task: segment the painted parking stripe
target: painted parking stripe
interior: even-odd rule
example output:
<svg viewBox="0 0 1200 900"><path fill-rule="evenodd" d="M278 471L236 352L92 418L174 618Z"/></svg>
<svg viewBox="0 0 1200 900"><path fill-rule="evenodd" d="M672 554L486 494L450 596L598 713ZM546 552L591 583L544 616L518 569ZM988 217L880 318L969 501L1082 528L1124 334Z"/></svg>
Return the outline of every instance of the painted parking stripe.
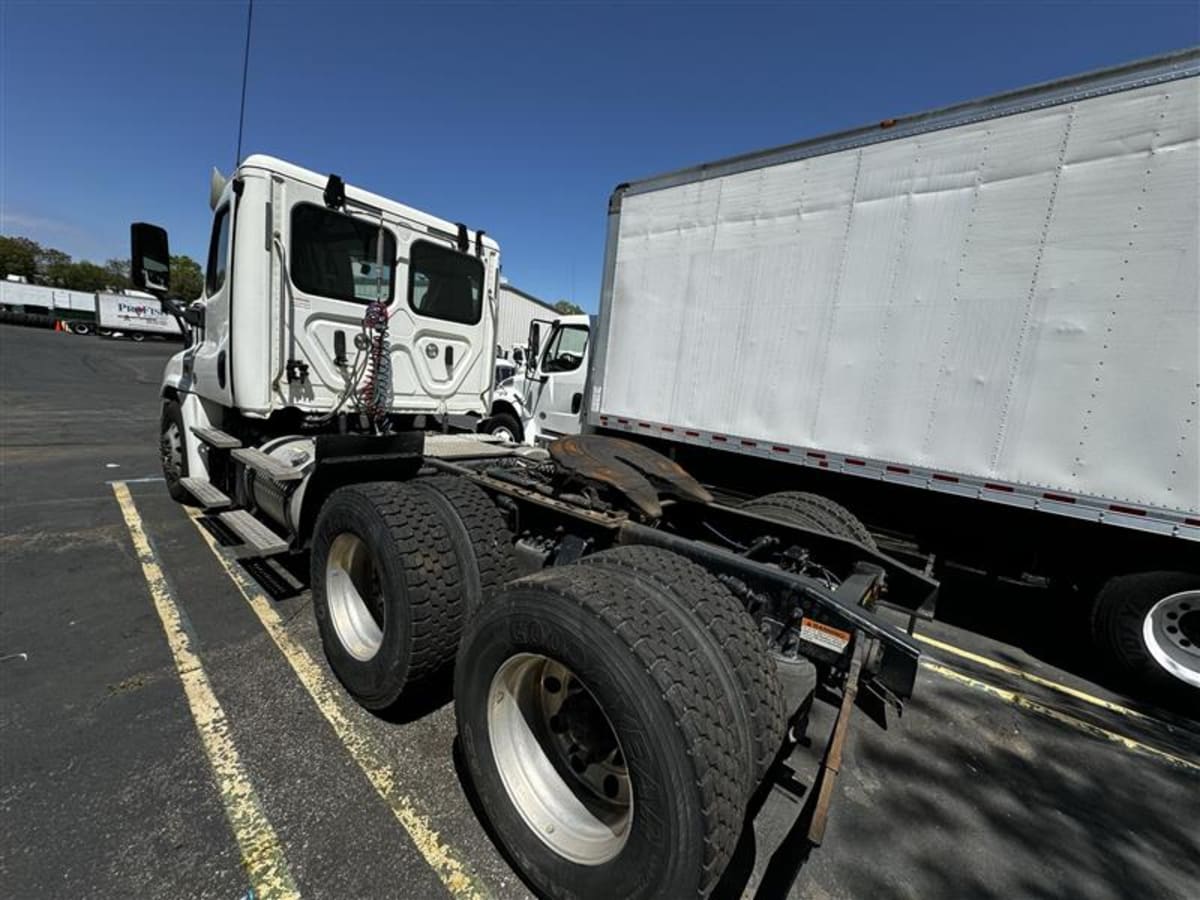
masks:
<svg viewBox="0 0 1200 900"><path fill-rule="evenodd" d="M199 520L201 513L189 508L187 513L220 564L261 622L343 744L451 895L460 900L483 900L490 895L479 879L448 845L444 843L430 821L418 810L412 799L403 793L398 786L400 780L387 755L375 741L356 726L348 711L350 707L341 688L323 666L315 662L309 652L288 633L281 618L255 584L220 546Z"/></svg>
<svg viewBox="0 0 1200 900"><path fill-rule="evenodd" d="M1152 715L1097 696L1010 665L921 634L913 634L914 638L932 647L989 668L1047 688L1114 713L1136 720L1163 726L1173 734L1180 731L1196 735L1196 723L1181 719L1165 711L1157 711Z"/></svg>
<svg viewBox="0 0 1200 900"><path fill-rule="evenodd" d="M243 864L256 897L265 900L288 900L299 896L279 839L263 810L232 738L228 721L202 665L183 617L145 532L141 518L126 485L118 481L112 487L132 540L147 585L163 627L198 733L212 769L229 824L240 849Z"/></svg>
<svg viewBox="0 0 1200 900"><path fill-rule="evenodd" d="M924 635L914 634L914 638L932 647L968 660L993 670L1012 675L1026 681L1043 686L1090 704L1134 719L1156 721L1153 717L1136 710L1037 675Z"/></svg>
<svg viewBox="0 0 1200 900"><path fill-rule="evenodd" d="M1045 717L1087 735L1109 741L1132 751L1145 754L1187 770L1200 772L1200 761L1175 755L1123 734L1099 726L1042 703L1029 697L988 683L946 666L927 660L922 660L921 667L944 678L999 698L1022 709Z"/></svg>

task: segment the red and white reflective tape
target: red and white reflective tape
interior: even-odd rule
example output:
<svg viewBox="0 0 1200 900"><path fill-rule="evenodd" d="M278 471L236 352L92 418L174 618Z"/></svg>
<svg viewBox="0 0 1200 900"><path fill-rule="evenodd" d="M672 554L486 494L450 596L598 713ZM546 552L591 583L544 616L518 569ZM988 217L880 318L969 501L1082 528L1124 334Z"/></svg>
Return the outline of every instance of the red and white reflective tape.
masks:
<svg viewBox="0 0 1200 900"><path fill-rule="evenodd" d="M1200 518L1177 511L1117 502L1110 498L1050 491L1040 486L985 480L957 473L951 473L795 446L763 442L757 439L691 429L600 414L597 421L601 427L624 431L668 435L671 440L756 456L784 458L791 463L955 494L1143 531L1178 537L1200 542Z"/></svg>

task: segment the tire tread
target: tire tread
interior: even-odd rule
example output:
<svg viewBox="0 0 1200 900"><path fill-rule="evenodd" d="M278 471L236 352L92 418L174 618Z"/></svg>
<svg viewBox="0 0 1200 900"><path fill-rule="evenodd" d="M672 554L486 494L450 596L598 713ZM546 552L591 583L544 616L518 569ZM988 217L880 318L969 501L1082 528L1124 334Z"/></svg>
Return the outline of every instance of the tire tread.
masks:
<svg viewBox="0 0 1200 900"><path fill-rule="evenodd" d="M651 586L628 577L612 577L598 566L573 565L549 570L521 579L515 585L544 590L551 595L550 602L572 602L599 620L624 641L658 689L695 761L693 772L704 824L703 871L697 896L704 897L720 877L733 852L741 831L747 800L741 742L728 712L725 690L703 663L702 637Z"/></svg>
<svg viewBox="0 0 1200 900"><path fill-rule="evenodd" d="M755 785L761 780L781 747L786 728L786 716L782 688L766 642L741 604L719 580L700 565L675 553L663 549L634 545L609 550L584 558L585 563L627 568L652 581L662 590L674 594L680 603L692 611L703 627L712 637L729 663L738 691L738 709L745 714L750 740L752 777Z"/></svg>

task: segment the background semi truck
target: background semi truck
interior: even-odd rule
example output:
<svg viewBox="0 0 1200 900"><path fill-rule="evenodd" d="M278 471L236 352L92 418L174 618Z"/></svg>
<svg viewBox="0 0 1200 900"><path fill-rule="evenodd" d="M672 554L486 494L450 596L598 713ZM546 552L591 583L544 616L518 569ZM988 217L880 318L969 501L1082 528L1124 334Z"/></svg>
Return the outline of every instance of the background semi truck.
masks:
<svg viewBox="0 0 1200 900"><path fill-rule="evenodd" d="M622 185L611 196L600 316L585 363L564 371L555 354L566 324L541 337L542 359L514 391L499 391L491 422L517 420L519 438L573 430L581 404L584 427L633 437L665 451L708 484L749 495L783 487L811 489L838 498L868 521L889 549L1014 577L1038 576L1078 601L1077 638L1092 641L1112 665L1147 684L1200 683L1200 56L1193 50Z"/></svg>

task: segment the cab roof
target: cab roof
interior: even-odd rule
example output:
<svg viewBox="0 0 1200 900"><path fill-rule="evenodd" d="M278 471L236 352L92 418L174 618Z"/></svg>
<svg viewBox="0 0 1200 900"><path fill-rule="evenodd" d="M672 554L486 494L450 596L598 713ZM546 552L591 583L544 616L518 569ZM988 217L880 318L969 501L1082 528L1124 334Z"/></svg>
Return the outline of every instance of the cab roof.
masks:
<svg viewBox="0 0 1200 900"><path fill-rule="evenodd" d="M346 196L352 200L376 207L391 215L418 225L453 236L458 234L457 224L347 183L345 187ZM237 172L257 169L323 190L330 176L306 169L278 158L262 154L254 154L245 158L239 166ZM499 244L485 233L482 243L488 249L499 252ZM477 235L476 230L468 229L468 240L474 245Z"/></svg>

